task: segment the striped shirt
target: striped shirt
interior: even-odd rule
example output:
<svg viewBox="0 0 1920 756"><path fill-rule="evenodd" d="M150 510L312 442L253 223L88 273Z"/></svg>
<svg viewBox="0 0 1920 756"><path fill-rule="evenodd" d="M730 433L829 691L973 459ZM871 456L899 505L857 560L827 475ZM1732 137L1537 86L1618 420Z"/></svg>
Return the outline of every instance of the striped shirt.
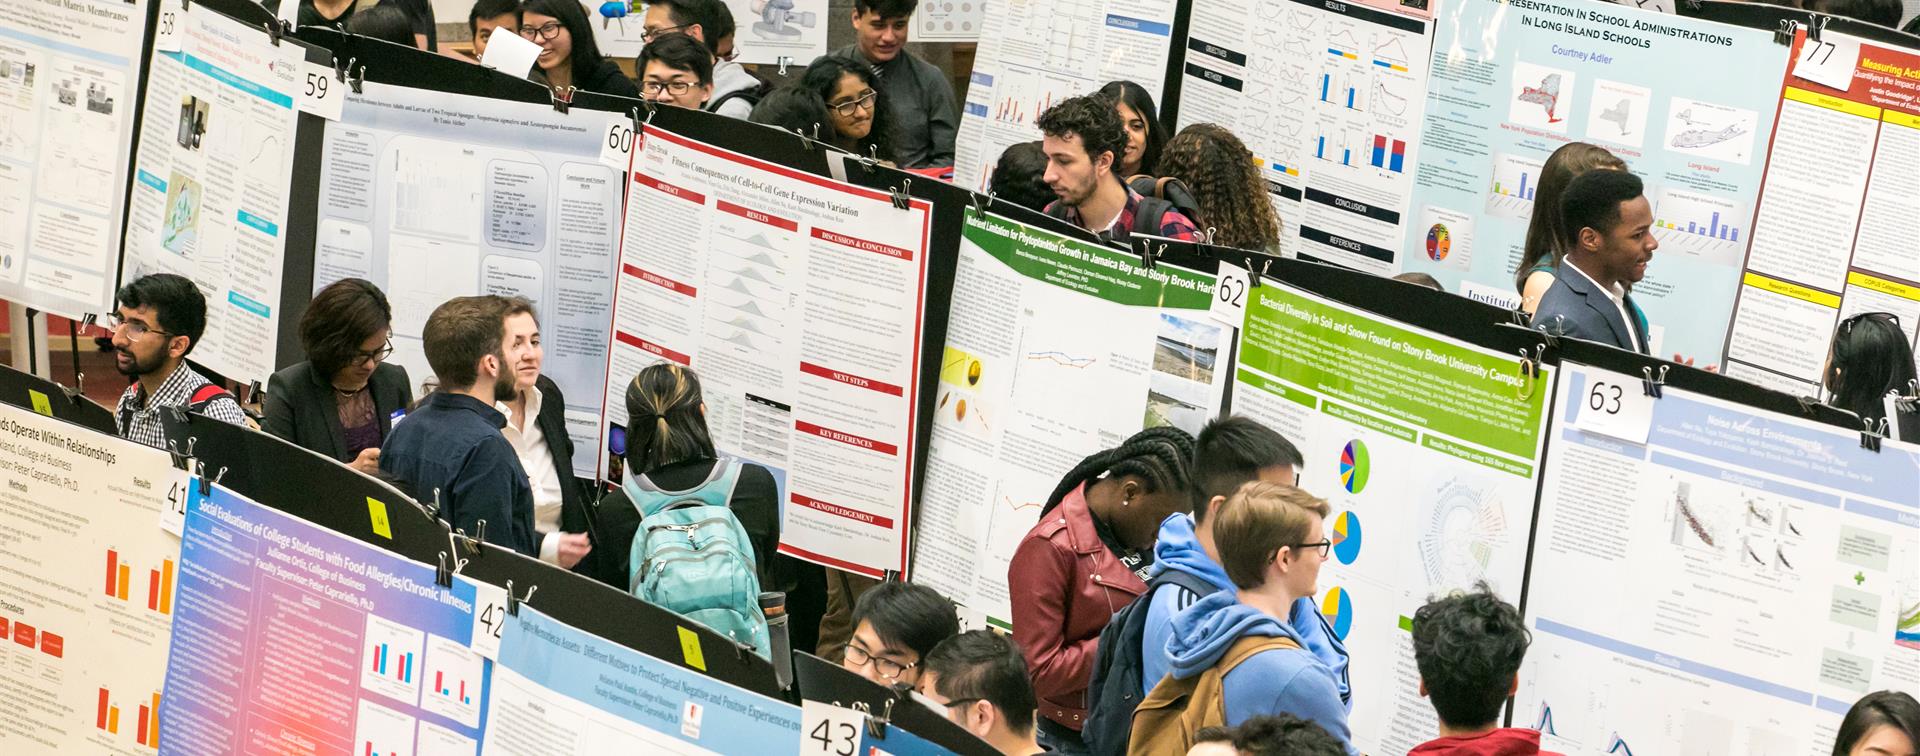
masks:
<svg viewBox="0 0 1920 756"><path fill-rule="evenodd" d="M153 397L147 396L142 385L136 381L125 390L118 401L116 409L119 433L123 437L154 448L167 449L160 408L172 406L186 409L195 391L211 382L191 369L183 359ZM245 416L232 394L224 394L211 400L202 410L202 414L217 420L238 425L245 425Z"/></svg>

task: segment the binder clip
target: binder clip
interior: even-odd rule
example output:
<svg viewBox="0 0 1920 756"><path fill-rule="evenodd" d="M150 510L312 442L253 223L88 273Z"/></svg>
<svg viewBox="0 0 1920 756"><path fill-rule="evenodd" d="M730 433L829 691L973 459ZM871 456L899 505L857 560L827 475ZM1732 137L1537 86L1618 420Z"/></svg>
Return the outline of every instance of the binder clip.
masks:
<svg viewBox="0 0 1920 756"><path fill-rule="evenodd" d="M986 195L982 195L977 193L971 193L971 212L976 219L984 218L987 212L995 198L995 193L990 192Z"/></svg>
<svg viewBox="0 0 1920 756"><path fill-rule="evenodd" d="M1651 366L1643 366L1641 370L1643 377L1643 390L1646 396L1652 397L1657 399L1662 397L1661 387L1666 385L1666 378L1670 365L1663 364L1659 366L1657 375Z"/></svg>
<svg viewBox="0 0 1920 756"><path fill-rule="evenodd" d="M453 532L464 544L465 549L470 558L477 559L483 556L484 552L481 545L484 541L484 533L486 526L486 519L480 519L475 521L474 536L467 536L464 531L456 528Z"/></svg>
<svg viewBox="0 0 1920 756"><path fill-rule="evenodd" d="M1774 43L1789 46L1792 44L1797 25L1796 22L1790 19L1780 19L1774 34Z"/></svg>
<svg viewBox="0 0 1920 756"><path fill-rule="evenodd" d="M247 395L250 403L257 403L257 400L265 393L263 388L257 379L249 382Z"/></svg>
<svg viewBox="0 0 1920 756"><path fill-rule="evenodd" d="M811 153L815 148L815 143L818 140L820 124L815 121L811 135L797 128L793 130L793 133L800 137L803 150Z"/></svg>
<svg viewBox="0 0 1920 756"><path fill-rule="evenodd" d="M1548 328L1548 324L1534 323L1534 330L1542 333L1547 346L1553 348L1558 348L1558 337L1565 334L1564 315L1556 315L1551 323L1552 328Z"/></svg>
<svg viewBox="0 0 1920 756"><path fill-rule="evenodd" d="M350 58L348 62L343 65L336 56L334 64L336 79L344 84L348 78L348 71L357 60L357 58Z"/></svg>
<svg viewBox="0 0 1920 756"><path fill-rule="evenodd" d="M181 452L177 442L171 439L167 440L168 451L173 467L179 470L189 470L193 460L193 449L198 437L188 437L187 452Z"/></svg>
<svg viewBox="0 0 1920 756"><path fill-rule="evenodd" d="M1877 423L1874 419L1862 419L1863 429L1861 436L1861 447L1878 453L1881 449L1881 441L1887 437L1891 426L1889 418L1880 418Z"/></svg>
<svg viewBox="0 0 1920 756"><path fill-rule="evenodd" d="M860 157L858 160L866 172L871 174L880 161L877 150L878 150L878 145L870 145L870 155L867 157Z"/></svg>
<svg viewBox="0 0 1920 756"><path fill-rule="evenodd" d="M911 208L911 199L910 194L911 178L903 177L901 185L891 190L891 202L896 209L907 210Z"/></svg>
<svg viewBox="0 0 1920 756"><path fill-rule="evenodd" d="M524 602L530 602L539 585L530 586L524 596L514 594L513 581L509 579L506 584L507 602L507 615L517 617L520 605Z"/></svg>
<svg viewBox="0 0 1920 756"><path fill-rule="evenodd" d="M362 94L362 86L365 81L365 66L359 66L357 69L350 71L347 79L347 83L351 92L355 94ZM353 69L352 62L350 59L349 68Z"/></svg>
<svg viewBox="0 0 1920 756"><path fill-rule="evenodd" d="M570 102L572 98L579 89L574 86L569 86L563 91L549 90L551 104L554 110L560 113L565 114L569 112Z"/></svg>
<svg viewBox="0 0 1920 756"><path fill-rule="evenodd" d="M889 698L884 702L882 711L878 716L868 713L865 722L868 736L874 739L884 740L890 720L891 711L898 698Z"/></svg>
<svg viewBox="0 0 1920 756"><path fill-rule="evenodd" d="M1816 406L1820 404L1819 400L1812 396L1802 395L1793 397L1799 405L1802 413L1810 417L1816 414Z"/></svg>
<svg viewBox="0 0 1920 756"><path fill-rule="evenodd" d="M1138 240L1138 248L1137 252L1140 258L1140 267L1145 270L1155 270L1155 261L1157 257L1164 255L1166 244L1161 242L1156 248L1152 239L1142 238Z"/></svg>
<svg viewBox="0 0 1920 756"><path fill-rule="evenodd" d="M211 495L211 487L222 480L228 468L222 465L210 481L206 475L204 464L196 460L195 465L197 469L199 493L204 497Z"/></svg>
<svg viewBox="0 0 1920 756"><path fill-rule="evenodd" d="M448 568L449 557L447 552L443 551L438 553L438 563L435 572L435 582L440 588L452 588L452 571Z"/></svg>
<svg viewBox="0 0 1920 756"><path fill-rule="evenodd" d="M1819 14L1810 14L1807 36L1808 41L1817 44L1822 43L1822 34L1831 17Z"/></svg>
<svg viewBox="0 0 1920 756"><path fill-rule="evenodd" d="M1251 256L1245 258L1245 269L1247 270L1250 288L1259 288L1262 284L1262 279L1268 275L1272 259L1264 257L1258 269L1254 268Z"/></svg>
<svg viewBox="0 0 1920 756"><path fill-rule="evenodd" d="M280 24L285 22L281 19L276 19L262 23L269 37L271 44L276 47L280 46L282 37L285 32Z"/></svg>
<svg viewBox="0 0 1920 756"><path fill-rule="evenodd" d="M789 66L793 59L788 56L780 56L775 60L778 66L777 73L783 77L787 76L789 71Z"/></svg>

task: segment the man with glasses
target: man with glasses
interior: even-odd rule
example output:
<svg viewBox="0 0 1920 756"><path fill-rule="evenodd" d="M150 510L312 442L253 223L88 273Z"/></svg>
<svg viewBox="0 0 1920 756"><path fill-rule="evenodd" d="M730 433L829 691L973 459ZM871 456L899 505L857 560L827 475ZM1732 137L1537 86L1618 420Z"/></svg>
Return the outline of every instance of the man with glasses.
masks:
<svg viewBox="0 0 1920 756"><path fill-rule="evenodd" d="M707 49L691 37L682 33L669 33L658 36L646 44L638 58L642 96L653 102L696 110L703 108L713 90L713 63Z"/></svg>
<svg viewBox="0 0 1920 756"><path fill-rule="evenodd" d="M1037 742L1035 729L1037 701L1021 651L1009 638L984 628L960 634L941 642L927 656L917 690L927 699L944 708L947 717L1006 756L1028 756L1044 752Z"/></svg>
<svg viewBox="0 0 1920 756"><path fill-rule="evenodd" d="M940 642L959 633L957 617L953 604L931 588L890 579L862 593L854 605L852 620L855 629L842 657L842 666L882 686L914 686L920 678L923 658Z"/></svg>
<svg viewBox="0 0 1920 756"><path fill-rule="evenodd" d="M657 0L647 4L643 17L644 39L649 45L665 35L680 32L703 44L712 59L711 74L703 78L710 85L705 110L746 121L753 108L771 87L734 60L733 44L735 27L732 11L720 0ZM649 99L655 99L653 94L645 93Z"/></svg>
<svg viewBox="0 0 1920 756"><path fill-rule="evenodd" d="M856 43L835 51L832 55L871 69L894 117L896 152L902 169L953 166L958 113L952 85L939 68L905 50L911 18L919 0L855 0L851 20L856 33Z"/></svg>
<svg viewBox="0 0 1920 756"><path fill-rule="evenodd" d="M167 448L161 422L161 407L176 407L234 424L245 424L245 416L234 397L193 370L184 360L203 334L206 323L206 301L193 282L179 275L163 273L141 277L119 290L117 310L109 319L117 370L134 380L118 400L116 411L120 436L156 448Z"/></svg>

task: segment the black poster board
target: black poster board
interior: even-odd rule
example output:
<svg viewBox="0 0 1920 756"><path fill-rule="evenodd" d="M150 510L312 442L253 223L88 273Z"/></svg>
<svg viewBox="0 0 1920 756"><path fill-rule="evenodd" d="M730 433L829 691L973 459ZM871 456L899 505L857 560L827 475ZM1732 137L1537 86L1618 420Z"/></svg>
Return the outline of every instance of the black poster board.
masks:
<svg viewBox="0 0 1920 756"><path fill-rule="evenodd" d="M799 699L830 703L847 708L865 709L869 715L958 754L969 756L993 756L997 751L943 716L912 698L910 693L876 684L857 674L810 653L794 652L795 689Z"/></svg>
<svg viewBox="0 0 1920 756"><path fill-rule="evenodd" d="M52 381L0 364L0 401L37 412L109 435L117 435L117 427L112 408L103 407L77 391ZM42 409L41 402L47 407Z"/></svg>

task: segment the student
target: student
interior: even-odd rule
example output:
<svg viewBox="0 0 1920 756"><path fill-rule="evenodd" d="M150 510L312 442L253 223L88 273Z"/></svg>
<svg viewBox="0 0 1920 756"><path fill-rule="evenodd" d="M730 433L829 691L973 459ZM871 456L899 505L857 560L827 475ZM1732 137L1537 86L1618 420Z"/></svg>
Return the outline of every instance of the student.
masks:
<svg viewBox="0 0 1920 756"><path fill-rule="evenodd" d="M1904 12L1903 3L1898 0L1804 0L1800 6L1804 10L1878 25L1891 29L1899 28L1900 19Z"/></svg>
<svg viewBox="0 0 1920 756"><path fill-rule="evenodd" d="M142 276L118 290L116 312L108 318L117 371L134 380L121 395L115 408L120 437L157 448L167 448L160 412L161 407L177 407L236 425L246 424L246 417L234 397L196 372L184 359L202 337L206 324L206 299L189 279L168 272Z"/></svg>
<svg viewBox="0 0 1920 756"><path fill-rule="evenodd" d="M1171 659L1168 677L1140 707L1147 711L1175 680L1189 681L1206 673L1230 656L1241 660L1221 675L1224 725L1236 726L1256 716L1286 713L1314 722L1355 753L1336 674L1309 650L1289 619L1298 601L1317 594L1317 578L1332 543L1324 537L1323 519L1329 511L1326 501L1291 486L1256 481L1245 485L1218 511L1214 531L1221 564L1237 590L1213 593L1175 616L1168 648ZM1136 748L1147 735L1140 728L1143 718L1137 712L1133 737ZM1256 645L1278 639L1282 647L1266 648L1240 658Z"/></svg>
<svg viewBox="0 0 1920 756"><path fill-rule="evenodd" d="M1239 751L1234 745L1234 731L1228 728L1215 726L1202 728L1195 733L1193 744L1185 756L1239 756Z"/></svg>
<svg viewBox="0 0 1920 756"><path fill-rule="evenodd" d="M1040 704L1040 741L1052 750L1065 753L1087 753L1081 734L1086 714L1085 697L1101 632L1113 614L1145 591L1159 524L1173 513L1186 511L1192 504L1188 465L1193 455L1193 439L1176 427L1155 427L1136 433L1120 446L1088 456L1066 474L1043 506L1037 523L1021 541L1009 565L1013 635L1025 655Z"/></svg>
<svg viewBox="0 0 1920 756"><path fill-rule="evenodd" d="M297 12L297 26L307 26L344 27L357 12L376 6L378 0L297 0L301 5ZM280 0L283 2L295 2L296 0Z"/></svg>
<svg viewBox="0 0 1920 756"><path fill-rule="evenodd" d="M391 6L403 11L408 19L413 39L412 46L429 51L438 52L437 33L433 8L428 0L382 0L382 6Z"/></svg>
<svg viewBox="0 0 1920 756"><path fill-rule="evenodd" d="M1044 180L1047 159L1039 141L1016 143L1003 151L994 169L989 182L989 191L998 199L1042 212L1056 197Z"/></svg>
<svg viewBox="0 0 1920 756"><path fill-rule="evenodd" d="M1159 158L1159 176L1178 180L1194 198L1199 214L1192 220L1214 233L1212 244L1275 254L1280 250L1281 226L1252 153L1232 132L1216 124L1198 122L1183 129L1168 142Z"/></svg>
<svg viewBox="0 0 1920 756"><path fill-rule="evenodd" d="M404 367L384 361L391 355L391 309L386 297L372 282L350 277L330 284L314 295L300 321L299 334L307 360L276 372L269 380L261 429L282 439L346 463L367 475L377 472L379 451L393 424L413 402L410 381Z"/></svg>
<svg viewBox="0 0 1920 756"><path fill-rule="evenodd" d="M1895 315L1883 312L1858 313L1840 322L1831 343L1823 383L1829 394L1828 404L1854 413L1877 428L1887 418L1885 397L1890 391L1909 396L1920 392L1916 383L1915 357ZM1920 413L1898 412L1899 417L1888 423L1887 435L1911 442L1920 441Z"/></svg>
<svg viewBox="0 0 1920 756"><path fill-rule="evenodd" d="M959 633L957 616L952 603L931 588L890 579L880 583L860 596L852 611L853 633L842 654L841 666L883 686L915 686L923 673L925 657L941 642Z"/></svg>
<svg viewBox="0 0 1920 756"><path fill-rule="evenodd" d="M354 14L344 27L348 33L384 41L407 47L419 48L413 29L413 23L406 11L389 1Z"/></svg>
<svg viewBox="0 0 1920 756"><path fill-rule="evenodd" d="M1232 729L1232 742L1239 756L1343 756L1348 752L1342 743L1317 724L1286 714L1254 717Z"/></svg>
<svg viewBox="0 0 1920 756"><path fill-rule="evenodd" d="M748 119L753 109L772 88L732 59L731 46L735 25L731 10L720 0L656 0L647 4L643 17L644 29L643 39L650 43L661 35L676 32L683 33L702 43L714 60L711 77L712 89L706 110L742 120Z"/></svg>
<svg viewBox="0 0 1920 756"><path fill-rule="evenodd" d="M1653 218L1640 178L1627 171L1597 170L1580 175L1571 181L1560 204L1565 225L1562 240L1568 251L1551 287L1543 296L1532 322L1539 329L1650 355L1644 318L1627 288L1642 279L1659 243L1651 232Z"/></svg>
<svg viewBox="0 0 1920 756"><path fill-rule="evenodd" d="M494 406L507 418L502 430L527 476L533 499L535 532L539 542L538 559L572 570L591 549L583 508L586 504L585 494L573 472L573 446L565 422L566 400L555 382L542 373L543 357L540 328L532 304L523 298L510 298L504 327L507 353L516 357L509 365L515 382L511 394L500 398Z"/></svg>
<svg viewBox="0 0 1920 756"><path fill-rule="evenodd" d="M875 157L890 165L899 164L894 141L897 135L892 112L887 105L887 96L877 89L873 72L841 58L825 55L811 62L800 81L800 86L814 93L828 109L833 132L822 140L860 157Z"/></svg>
<svg viewBox="0 0 1920 756"><path fill-rule="evenodd" d="M538 556L532 495L527 476L510 442L500 432L507 422L494 403L513 394L516 383L513 367L530 344L509 345L505 326L512 304L504 297L489 295L454 298L434 309L423 329L424 353L440 384L389 434L378 458L381 470L408 483L423 502L438 502L438 517L471 536L481 537L478 522L485 519L484 540L533 558Z"/></svg>
<svg viewBox="0 0 1920 756"><path fill-rule="evenodd" d="M948 718L1006 756L1030 756L1044 752L1035 740L1035 696L1020 649L1009 639L993 630L967 631L944 640L927 654L918 686L920 694L943 707Z"/></svg>
<svg viewBox="0 0 1920 756"><path fill-rule="evenodd" d="M1619 158L1603 148L1583 142L1571 142L1556 149L1548 158L1541 170L1524 243L1522 257L1515 275L1515 285L1522 298L1521 308L1530 316L1534 314L1541 298L1552 284L1566 253L1566 233L1560 203L1568 183L1576 176L1598 169L1624 171L1628 168Z"/></svg>
<svg viewBox="0 0 1920 756"><path fill-rule="evenodd" d="M1164 146L1168 140L1157 118L1157 112L1152 95L1140 85L1130 80L1120 80L1106 83L1098 93L1110 98L1126 133L1126 145L1119 158L1115 173L1125 179L1139 175L1160 176L1157 167Z"/></svg>
<svg viewBox="0 0 1920 756"><path fill-rule="evenodd" d="M706 48L686 34L670 33L657 37L646 44L639 57L642 93L648 99L658 103L699 110L706 104L713 90L713 64Z"/></svg>
<svg viewBox="0 0 1920 756"><path fill-rule="evenodd" d="M856 67L869 70L876 81L871 84L881 90L897 130L898 164L905 168L947 167L953 164L958 121L956 99L949 79L940 69L903 49L908 39L910 22L919 0L854 0L851 19L856 35L856 43L831 53Z"/></svg>
<svg viewBox="0 0 1920 756"><path fill-rule="evenodd" d="M600 55L582 5L576 0L526 0L521 9L520 35L540 46L542 50L536 61L551 88L564 99L570 96L571 89L635 98L640 96L638 89L612 61Z"/></svg>
<svg viewBox="0 0 1920 756"><path fill-rule="evenodd" d="M1868 693L1856 702L1844 717L1837 734L1832 756L1913 756L1920 751L1920 702L1908 693L1889 690Z"/></svg>
<svg viewBox="0 0 1920 756"><path fill-rule="evenodd" d="M1518 671L1531 638L1518 609L1496 597L1483 581L1472 590L1431 601L1414 613L1411 632L1421 696L1429 698L1438 716L1440 737L1413 748L1409 756L1533 756L1541 753L1539 730L1499 727L1499 718L1518 685Z"/></svg>
<svg viewBox="0 0 1920 756"><path fill-rule="evenodd" d="M825 139L831 136L833 127L826 105L813 91L797 86L785 86L775 90L754 106L749 120L755 123L769 125L813 139Z"/></svg>
<svg viewBox="0 0 1920 756"><path fill-rule="evenodd" d="M1111 102L1098 94L1064 99L1041 114L1037 121L1048 163L1044 179L1059 199L1046 209L1047 213L1124 245L1134 233L1142 232L1185 241L1197 240L1199 236L1192 221L1161 199L1146 199L1126 185L1115 172L1117 161L1125 146L1124 130Z"/></svg>
<svg viewBox="0 0 1920 756"><path fill-rule="evenodd" d="M484 57L487 41L495 28L504 28L510 33L517 33L520 25L519 0L479 0L473 5L469 15L469 27L473 43L473 58L477 61Z"/></svg>

